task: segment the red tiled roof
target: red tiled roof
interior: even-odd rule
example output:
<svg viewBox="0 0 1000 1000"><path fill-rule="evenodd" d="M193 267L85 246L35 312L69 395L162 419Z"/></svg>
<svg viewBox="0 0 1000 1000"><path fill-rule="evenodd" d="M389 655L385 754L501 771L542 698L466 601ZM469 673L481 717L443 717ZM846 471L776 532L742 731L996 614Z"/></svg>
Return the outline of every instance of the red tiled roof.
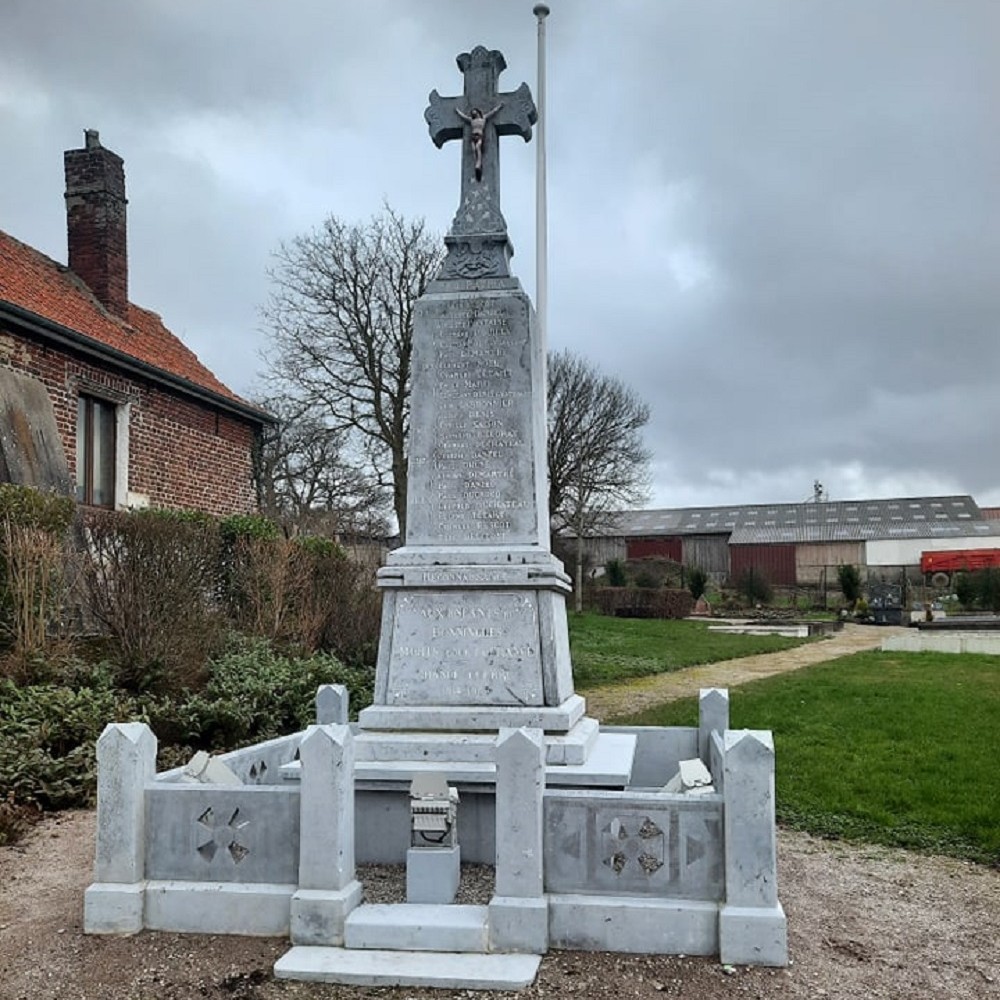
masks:
<svg viewBox="0 0 1000 1000"><path fill-rule="evenodd" d="M166 328L158 314L129 303L128 323L106 311L83 281L67 268L0 230L0 299L85 336L97 342L227 399L245 405L249 405L226 386L198 360L197 356Z"/></svg>

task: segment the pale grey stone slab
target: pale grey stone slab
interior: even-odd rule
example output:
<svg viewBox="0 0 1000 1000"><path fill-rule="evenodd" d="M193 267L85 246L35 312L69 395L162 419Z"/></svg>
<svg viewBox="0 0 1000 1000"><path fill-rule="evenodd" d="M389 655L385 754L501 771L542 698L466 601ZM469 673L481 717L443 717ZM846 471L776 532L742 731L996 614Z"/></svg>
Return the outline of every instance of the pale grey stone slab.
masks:
<svg viewBox="0 0 1000 1000"><path fill-rule="evenodd" d="M448 847L434 848L429 847L411 848L407 851L406 868L406 902L413 904L450 904L454 902L460 880L461 847L457 844ZM449 947L444 950L464 950L459 948Z"/></svg>
<svg viewBox="0 0 1000 1000"><path fill-rule="evenodd" d="M542 495L545 487L544 359L534 325L533 308L524 292L463 292L426 293L417 304L414 319L413 382L407 516L407 545L548 545L547 511Z"/></svg>
<svg viewBox="0 0 1000 1000"><path fill-rule="evenodd" d="M379 950L393 948L403 951L421 951L485 953L487 948L487 907L466 905L405 904L364 904L348 917L345 929L345 941L348 948Z"/></svg>
<svg viewBox="0 0 1000 1000"><path fill-rule="evenodd" d="M725 900L729 906L770 908L777 905L777 884L773 738L769 731L731 730L726 732L724 740Z"/></svg>
<svg viewBox="0 0 1000 1000"><path fill-rule="evenodd" d="M679 760L691 758L698 753L698 730L692 727L635 727L601 726L602 735L621 734L632 735L636 740L636 749L630 784L634 788L661 788L676 770Z"/></svg>
<svg viewBox="0 0 1000 1000"><path fill-rule="evenodd" d="M146 816L144 804L144 785L154 779L157 741L149 727L142 723L114 723L106 726L97 743L98 786L97 791L97 826L94 877L95 882L133 883L142 880L145 874L144 855L146 839Z"/></svg>
<svg viewBox="0 0 1000 1000"><path fill-rule="evenodd" d="M293 760L301 738L301 732L262 742L251 746L219 755L218 759L233 771L245 785L272 784L280 782L280 767ZM180 779L183 768L175 768L156 775L156 782L173 783Z"/></svg>
<svg viewBox="0 0 1000 1000"><path fill-rule="evenodd" d="M699 703L699 722L698 755L706 765L710 765L710 737L712 732L725 733L729 728L729 690L717 688L706 688L700 690Z"/></svg>
<svg viewBox="0 0 1000 1000"><path fill-rule="evenodd" d="M85 890L84 909L84 932L90 934L135 934L143 928L145 882L127 883L93 883Z"/></svg>
<svg viewBox="0 0 1000 1000"><path fill-rule="evenodd" d="M152 930L212 934L234 934L252 936L275 936L288 934L290 902L297 887L293 884L256 884L250 885L215 882L154 881L147 882L145 897L145 928Z"/></svg>
<svg viewBox="0 0 1000 1000"><path fill-rule="evenodd" d="M339 946L344 943L344 927L346 918L361 902L363 891L359 882L351 881L341 890L320 889L316 890L298 889L292 897L290 903L290 937L293 944L310 945Z"/></svg>
<svg viewBox="0 0 1000 1000"><path fill-rule="evenodd" d="M783 967L788 964L787 937L787 921L782 906L777 903L772 907L743 907L726 905L721 909L719 921L720 961L726 964L740 964L762 966Z"/></svg>
<svg viewBox="0 0 1000 1000"><path fill-rule="evenodd" d="M584 698L574 694L557 706L459 706L449 705L425 706L373 705L360 712L359 720L362 730L400 730L495 731L507 727L541 728L547 732L567 732L584 716L585 704Z"/></svg>
<svg viewBox="0 0 1000 1000"><path fill-rule="evenodd" d="M617 896L711 900L723 898L723 803L720 795L705 795L693 799L683 795L608 791L550 790L545 795L545 889L552 893L604 893Z"/></svg>
<svg viewBox="0 0 1000 1000"><path fill-rule="evenodd" d="M146 875L151 879L241 883L298 883L298 859L300 808L298 785L230 787L149 782L146 787Z"/></svg>
<svg viewBox="0 0 1000 1000"><path fill-rule="evenodd" d="M543 735L539 729L502 729L497 742L496 802L497 829L496 840L496 895L508 897L540 897L543 891L543 849L543 801L545 786L545 751Z"/></svg>
<svg viewBox="0 0 1000 1000"><path fill-rule="evenodd" d="M397 596L390 640L386 701L387 705L467 705L528 706L544 704L538 594L532 592L473 590L454 591L410 590Z"/></svg>
<svg viewBox="0 0 1000 1000"><path fill-rule="evenodd" d="M714 903L691 900L649 899L593 895L548 895L550 948L654 954L712 955L718 952L719 943L718 922L719 906Z"/></svg>
<svg viewBox="0 0 1000 1000"><path fill-rule="evenodd" d="M512 954L425 953L381 950L355 950L308 947L294 947L275 963L274 973L277 978L351 985L433 987L445 989L520 990L534 982L541 959L538 955Z"/></svg>
<svg viewBox="0 0 1000 1000"><path fill-rule="evenodd" d="M521 897L494 896L489 903L489 948L491 952L543 954L548 950L548 903L545 896Z"/></svg>
<svg viewBox="0 0 1000 1000"><path fill-rule="evenodd" d="M315 700L316 712L316 724L321 725L329 724L338 725L344 725L348 724L349 706L349 693L345 685L337 684L323 684L318 687Z"/></svg>
<svg viewBox="0 0 1000 1000"><path fill-rule="evenodd" d="M464 762L495 763L496 751L496 736L492 733L394 732L370 730L361 734L355 742L356 760L360 763L387 761L439 761L449 763ZM546 763L551 765L584 764L599 735L600 727L596 720L584 716L567 734L546 734Z"/></svg>
<svg viewBox="0 0 1000 1000"><path fill-rule="evenodd" d="M385 572L412 569L415 575L404 578L413 585L447 586L460 585L490 585L494 583L515 583L526 581L525 570L551 577L571 587L572 583L561 560L541 545L427 545L423 546L407 545L388 553L384 568ZM462 577L465 570L473 571L483 576ZM426 579L420 576L420 571L429 572ZM433 573L437 568L441 574Z"/></svg>
<svg viewBox="0 0 1000 1000"><path fill-rule="evenodd" d="M355 879L354 840L354 738L347 726L319 725L309 727L300 745L301 776L300 817L301 843L299 854L298 883L301 889L345 890Z"/></svg>
<svg viewBox="0 0 1000 1000"><path fill-rule="evenodd" d="M629 784L636 743L635 736L628 734L606 734L602 732L598 736L585 762L578 765L553 765L546 768L546 782L548 786L623 788ZM387 761L360 762L356 763L356 778L367 783L392 782L409 782L416 774L428 771L445 774L449 782L488 785L495 783L495 764L482 762L453 762Z"/></svg>

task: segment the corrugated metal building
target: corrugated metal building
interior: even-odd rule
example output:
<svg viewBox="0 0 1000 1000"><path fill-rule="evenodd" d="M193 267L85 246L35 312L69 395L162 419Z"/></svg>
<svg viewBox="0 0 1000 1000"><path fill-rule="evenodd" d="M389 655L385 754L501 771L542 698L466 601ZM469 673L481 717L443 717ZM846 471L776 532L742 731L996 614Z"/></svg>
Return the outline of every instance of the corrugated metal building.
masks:
<svg viewBox="0 0 1000 1000"><path fill-rule="evenodd" d="M738 580L749 568L760 572L773 584L781 586L836 586L836 567L845 564L881 570L918 566L922 550L997 546L1000 521L986 519L971 496L959 496L906 498L629 511L621 512L599 547L605 552L613 549L631 559L658 556L706 569L718 582Z"/></svg>

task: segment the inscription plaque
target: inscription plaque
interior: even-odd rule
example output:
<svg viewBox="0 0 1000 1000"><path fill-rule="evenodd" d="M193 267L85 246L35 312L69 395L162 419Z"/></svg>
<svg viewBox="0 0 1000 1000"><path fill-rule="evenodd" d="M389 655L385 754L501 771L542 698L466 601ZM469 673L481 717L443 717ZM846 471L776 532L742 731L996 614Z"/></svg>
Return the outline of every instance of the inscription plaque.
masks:
<svg viewBox="0 0 1000 1000"><path fill-rule="evenodd" d="M461 594L431 590L400 595L392 628L392 669L387 703L391 705L538 705L543 704L537 598L532 593L475 591Z"/></svg>
<svg viewBox="0 0 1000 1000"><path fill-rule="evenodd" d="M534 453L532 434L532 369L529 309L525 298L518 296L421 301L418 306L414 344L414 384L424 386L422 394L413 393L409 469L407 544L489 545L538 542Z"/></svg>

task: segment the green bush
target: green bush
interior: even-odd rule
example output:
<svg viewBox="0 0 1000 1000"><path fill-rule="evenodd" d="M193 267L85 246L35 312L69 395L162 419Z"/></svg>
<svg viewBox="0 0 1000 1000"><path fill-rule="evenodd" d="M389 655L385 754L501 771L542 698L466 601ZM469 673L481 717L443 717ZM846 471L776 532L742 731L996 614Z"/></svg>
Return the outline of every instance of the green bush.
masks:
<svg viewBox="0 0 1000 1000"><path fill-rule="evenodd" d="M40 491L31 487L0 483L0 519L26 527L38 528L50 533L60 536L66 532L72 523L76 505L71 497L60 494Z"/></svg>
<svg viewBox="0 0 1000 1000"><path fill-rule="evenodd" d="M19 804L55 808L92 804L96 785L95 742L109 721L129 721L143 716L138 704L128 693L113 687L110 670L98 667L89 675L89 684L75 688L55 683L18 686L8 680L0 680L0 784Z"/></svg>
<svg viewBox="0 0 1000 1000"><path fill-rule="evenodd" d="M704 595L708 584L708 575L706 571L697 565L692 565L687 570L687 587L695 602Z"/></svg>
<svg viewBox="0 0 1000 1000"><path fill-rule="evenodd" d="M752 566L744 570L739 579L737 586L740 593L750 604L768 604L772 599L774 592L764 572Z"/></svg>
<svg viewBox="0 0 1000 1000"><path fill-rule="evenodd" d="M962 572L956 575L954 583L954 588L955 594L963 609L968 610L972 610L976 604L977 598L977 590L973 576L967 572Z"/></svg>
<svg viewBox="0 0 1000 1000"><path fill-rule="evenodd" d="M854 564L843 564L837 567L838 583L848 605L853 606L861 596L861 579L859 569Z"/></svg>
<svg viewBox="0 0 1000 1000"><path fill-rule="evenodd" d="M607 586L612 587L624 587L627 583L627 576L625 568L620 559L612 559L607 562L605 566L605 578Z"/></svg>
<svg viewBox="0 0 1000 1000"><path fill-rule="evenodd" d="M148 706L149 723L161 741L192 749L202 749L218 752L300 730L314 720L314 699L319 684L340 683L349 688L353 709L360 709L371 703L374 677L372 669L346 667L330 654L318 653L303 658L278 654L267 640L233 635L229 638L225 651L210 662L204 688L181 699L160 699Z"/></svg>
<svg viewBox="0 0 1000 1000"><path fill-rule="evenodd" d="M96 741L108 722L146 721L158 738L160 769L185 762L196 749L218 753L300 730L313 721L315 692L320 683L342 683L348 687L354 711L364 707L372 700L373 671L347 668L326 653L300 659L275 653L265 640L231 637L224 653L210 662L204 689L167 695L139 697L115 685L115 670L106 663L92 668L79 662L57 683L18 686L9 680L0 680L0 786L16 806L36 805L46 809L93 805L96 788Z"/></svg>

